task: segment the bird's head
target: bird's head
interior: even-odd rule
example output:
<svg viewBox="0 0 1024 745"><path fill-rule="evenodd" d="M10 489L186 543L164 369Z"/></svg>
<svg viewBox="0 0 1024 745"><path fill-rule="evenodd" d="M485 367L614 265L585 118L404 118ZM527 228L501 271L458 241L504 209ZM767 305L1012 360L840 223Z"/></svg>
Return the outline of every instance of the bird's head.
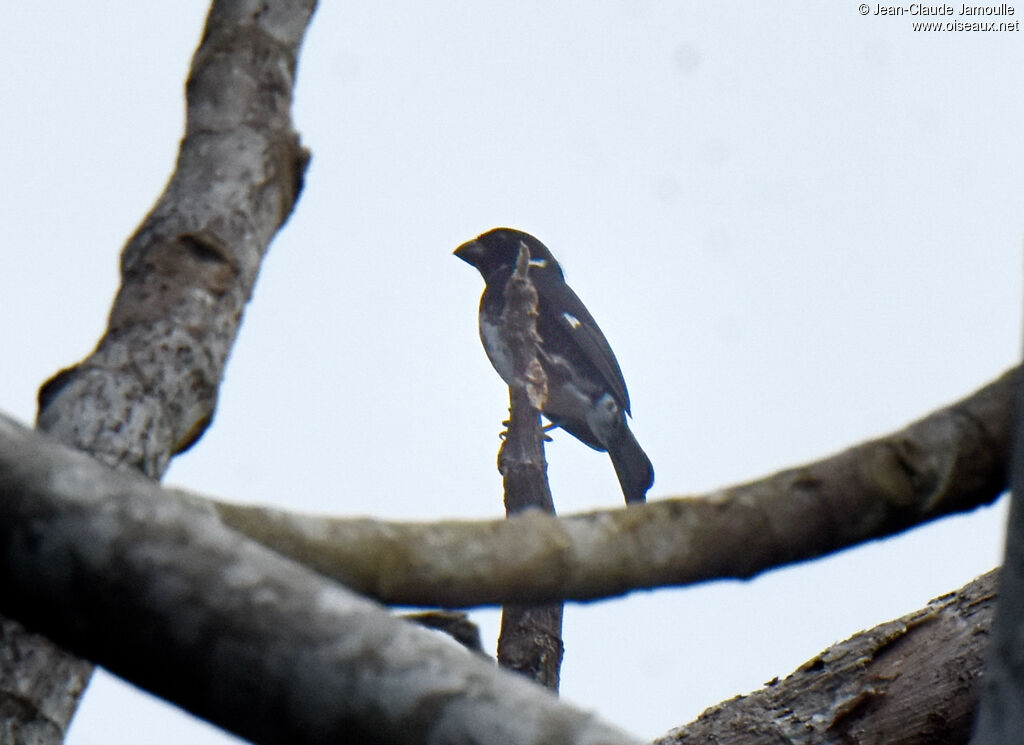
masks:
<svg viewBox="0 0 1024 745"><path fill-rule="evenodd" d="M560 267L547 247L530 234L510 228L495 228L460 246L454 251L454 255L477 268L485 280L501 269L514 267L522 244L529 250L531 269L553 270L561 275Z"/></svg>

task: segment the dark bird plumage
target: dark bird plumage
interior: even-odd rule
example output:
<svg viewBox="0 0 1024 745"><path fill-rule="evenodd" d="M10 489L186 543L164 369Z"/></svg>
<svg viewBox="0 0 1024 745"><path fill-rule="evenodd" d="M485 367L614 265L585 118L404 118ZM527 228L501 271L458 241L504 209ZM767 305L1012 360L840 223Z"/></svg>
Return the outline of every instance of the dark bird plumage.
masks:
<svg viewBox="0 0 1024 745"><path fill-rule="evenodd" d="M479 309L480 336L487 355L497 372L508 383L512 377L511 361L497 331L505 302L505 287L514 270L521 243L528 248L530 255L529 275L538 293L537 331L540 337L539 358L548 380L548 398L542 412L552 422L595 450L608 451L627 502L643 502L654 477L652 464L627 426L626 416L630 411L628 392L614 353L594 319L575 293L565 282L561 267L547 248L532 235L508 228L496 228L456 248L455 255L478 269L486 282Z"/></svg>

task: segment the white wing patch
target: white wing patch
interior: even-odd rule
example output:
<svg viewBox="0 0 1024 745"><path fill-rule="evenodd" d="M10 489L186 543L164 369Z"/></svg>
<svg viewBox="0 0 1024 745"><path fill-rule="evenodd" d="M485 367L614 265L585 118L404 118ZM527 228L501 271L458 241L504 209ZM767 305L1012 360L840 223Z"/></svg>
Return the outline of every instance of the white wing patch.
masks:
<svg viewBox="0 0 1024 745"><path fill-rule="evenodd" d="M574 316L568 312L563 312L562 316L565 320L574 330L579 328L583 324Z"/></svg>

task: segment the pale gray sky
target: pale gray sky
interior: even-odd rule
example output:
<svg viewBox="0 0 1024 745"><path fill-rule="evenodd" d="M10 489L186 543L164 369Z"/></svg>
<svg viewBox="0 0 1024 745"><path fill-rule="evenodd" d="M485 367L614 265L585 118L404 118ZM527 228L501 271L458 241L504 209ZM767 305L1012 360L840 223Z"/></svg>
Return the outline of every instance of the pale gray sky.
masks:
<svg viewBox="0 0 1024 745"><path fill-rule="evenodd" d="M911 18L862 17L855 3L637 2L439 2L321 3L301 58L295 120L314 157L299 207L270 251L226 376L215 426L169 470L167 482L227 497L313 511L421 519L501 515L500 480L493 466L507 391L482 354L475 329L480 276L449 254L461 242L499 224L531 231L550 247L615 348L630 389L636 434L653 461L658 479L649 497L699 492L765 474L891 430L974 389L1017 361L1021 344L1021 249L1024 221L1024 144L1017 134L1024 111L1017 78L1024 61L1021 33L914 33ZM90 351L102 330L116 284L118 252L166 183L181 134L184 78L205 17L205 2L84 4L63 2L5 4L0 223L6 228L0 286L8 317L0 329L0 408L30 423L39 382ZM913 609L997 564L1001 550L1003 505L748 582L656 591L567 609L563 695L646 737L660 734L721 700L789 672L831 642ZM90 687L69 738L70 745L227 741L223 734L101 673ZM556 503L562 513L620 504L621 494L607 458L558 433L547 454ZM493 647L498 612L474 611Z"/></svg>

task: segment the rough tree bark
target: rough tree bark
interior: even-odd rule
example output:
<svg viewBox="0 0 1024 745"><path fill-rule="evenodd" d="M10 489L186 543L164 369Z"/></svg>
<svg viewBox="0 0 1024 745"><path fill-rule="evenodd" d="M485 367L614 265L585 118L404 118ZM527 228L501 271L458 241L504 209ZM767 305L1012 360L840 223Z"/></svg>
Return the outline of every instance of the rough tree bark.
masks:
<svg viewBox="0 0 1024 745"><path fill-rule="evenodd" d="M815 745L856 743L862 745L965 745L968 741L995 604L996 572L990 572L954 593L938 598L922 609L859 634L822 652L782 681L773 681L760 691L719 704L702 714L697 720L656 741L658 745L687 745L712 742L721 745Z"/></svg>
<svg viewBox="0 0 1024 745"><path fill-rule="evenodd" d="M508 433L498 453L498 467L503 477L507 518L534 509L554 516L555 510L548 480L540 413L547 398L546 375L538 359L539 336L536 330L538 295L528 276L529 251L521 246L516 268L505 289L506 301L499 332L512 352L516 380L510 387L510 413ZM510 604L503 607L497 653L499 664L525 675L553 691L558 691L563 653L562 631L563 605L560 601L541 605Z"/></svg>
<svg viewBox="0 0 1024 745"><path fill-rule="evenodd" d="M213 5L187 81L187 125L174 174L154 208L124 249L121 262L122 280L104 336L90 357L53 377L40 391L38 427L112 465L134 468L155 479L162 475L172 455L192 445L211 420L223 369L268 244L297 201L308 156L291 124L290 111L298 50L315 5L314 0L218 0ZM11 622L4 622L0 657L25 661L0 667L0 728L16 743L60 743L92 668Z"/></svg>

